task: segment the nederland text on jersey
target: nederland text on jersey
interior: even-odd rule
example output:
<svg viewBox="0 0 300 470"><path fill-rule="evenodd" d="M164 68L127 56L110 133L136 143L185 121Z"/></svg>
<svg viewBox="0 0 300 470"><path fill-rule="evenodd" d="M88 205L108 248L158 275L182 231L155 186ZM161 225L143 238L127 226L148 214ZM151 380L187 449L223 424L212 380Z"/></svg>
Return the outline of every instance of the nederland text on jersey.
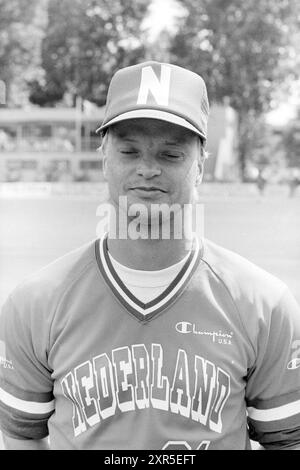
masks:
<svg viewBox="0 0 300 470"><path fill-rule="evenodd" d="M231 392L230 375L220 367L198 355L190 356L184 349L178 349L176 359L174 356L174 370L171 376L164 375L164 353L162 345L153 343L149 349L143 344L135 344L130 347L126 346L112 350L111 358L105 353L94 357L90 360L82 363L76 367L65 376L61 382L64 395L71 400L73 408L72 418L74 435L78 436L90 428L120 412L138 411L148 408L170 412L192 420L212 431L221 434L223 429L222 413ZM266 410L252 407L248 409L249 416L256 421L267 422L285 418L299 413L300 401L288 405ZM192 382L190 373L193 377Z"/></svg>
<svg viewBox="0 0 300 470"><path fill-rule="evenodd" d="M135 344L130 347L126 346L112 350L111 358L105 353L94 357L76 367L65 376L61 382L64 395L71 400L73 407L73 425L75 437L98 423L103 419L107 419L119 412L136 411L151 407L158 410L168 411L189 418L206 426L213 431L218 433L222 433L222 411L230 393L230 376L221 368L197 355L191 357L182 349L178 349L177 355L174 359L174 371L171 377L164 375L163 348L161 344L152 344L149 350L142 344ZM194 374L193 381L193 390L190 382L190 373Z"/></svg>

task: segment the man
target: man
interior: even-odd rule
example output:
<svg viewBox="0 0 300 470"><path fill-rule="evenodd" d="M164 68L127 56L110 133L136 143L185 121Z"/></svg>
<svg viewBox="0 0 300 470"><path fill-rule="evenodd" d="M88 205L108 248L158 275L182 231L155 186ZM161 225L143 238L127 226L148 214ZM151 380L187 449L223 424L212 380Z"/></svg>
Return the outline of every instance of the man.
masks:
<svg viewBox="0 0 300 470"><path fill-rule="evenodd" d="M195 202L194 193L203 173L204 147L207 136L208 103L205 85L200 76L174 65L149 62L120 70L113 77L108 93L105 118L101 126L104 173L108 183L112 212L108 234L52 263L18 287L7 300L0 318L2 354L0 391L2 428L7 448L45 448L47 435L52 449L250 449L250 437L268 449L295 448L300 444L300 369L299 365L300 313L297 304L283 283L241 257L191 233L193 221L189 207Z"/></svg>

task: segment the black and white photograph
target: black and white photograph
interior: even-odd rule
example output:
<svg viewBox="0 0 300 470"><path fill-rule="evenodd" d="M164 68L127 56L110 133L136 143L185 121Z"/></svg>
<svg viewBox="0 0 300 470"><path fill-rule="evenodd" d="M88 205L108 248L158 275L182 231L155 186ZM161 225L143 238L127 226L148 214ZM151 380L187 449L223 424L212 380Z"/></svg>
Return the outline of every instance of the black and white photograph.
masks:
<svg viewBox="0 0 300 470"><path fill-rule="evenodd" d="M149 464L199 464L199 450L300 450L300 3L293 0L0 0L0 450L95 450L104 452L101 463L135 466Z"/></svg>

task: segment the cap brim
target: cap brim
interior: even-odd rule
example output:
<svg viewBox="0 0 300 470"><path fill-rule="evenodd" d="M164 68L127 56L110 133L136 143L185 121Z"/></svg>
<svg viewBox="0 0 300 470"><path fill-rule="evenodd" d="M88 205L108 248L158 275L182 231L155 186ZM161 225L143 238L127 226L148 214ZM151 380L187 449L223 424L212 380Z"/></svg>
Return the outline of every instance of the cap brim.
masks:
<svg viewBox="0 0 300 470"><path fill-rule="evenodd" d="M205 135L194 126L184 119L174 114L169 113L164 111L153 109L142 109L138 110L135 110L124 113L112 119L101 126L95 131L97 133L105 129L111 125L122 121L131 119L140 118L146 118L162 120L168 122L170 122L174 124L188 129L202 137L205 141L206 138Z"/></svg>

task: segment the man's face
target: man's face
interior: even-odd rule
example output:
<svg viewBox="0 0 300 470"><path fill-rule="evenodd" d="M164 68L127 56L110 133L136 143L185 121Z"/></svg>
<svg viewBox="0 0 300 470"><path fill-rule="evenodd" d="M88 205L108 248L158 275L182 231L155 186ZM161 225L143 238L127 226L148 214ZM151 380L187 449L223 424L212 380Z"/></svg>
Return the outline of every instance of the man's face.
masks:
<svg viewBox="0 0 300 470"><path fill-rule="evenodd" d="M118 206L120 196L126 196L128 207L135 203L143 204L149 209L152 204L186 204L192 202L194 189L197 181L201 176L202 170L200 155L201 151L199 138L189 130L167 122L153 119L132 119L115 124L109 131L103 150L104 158L104 175L108 182L110 197L113 203Z"/></svg>

